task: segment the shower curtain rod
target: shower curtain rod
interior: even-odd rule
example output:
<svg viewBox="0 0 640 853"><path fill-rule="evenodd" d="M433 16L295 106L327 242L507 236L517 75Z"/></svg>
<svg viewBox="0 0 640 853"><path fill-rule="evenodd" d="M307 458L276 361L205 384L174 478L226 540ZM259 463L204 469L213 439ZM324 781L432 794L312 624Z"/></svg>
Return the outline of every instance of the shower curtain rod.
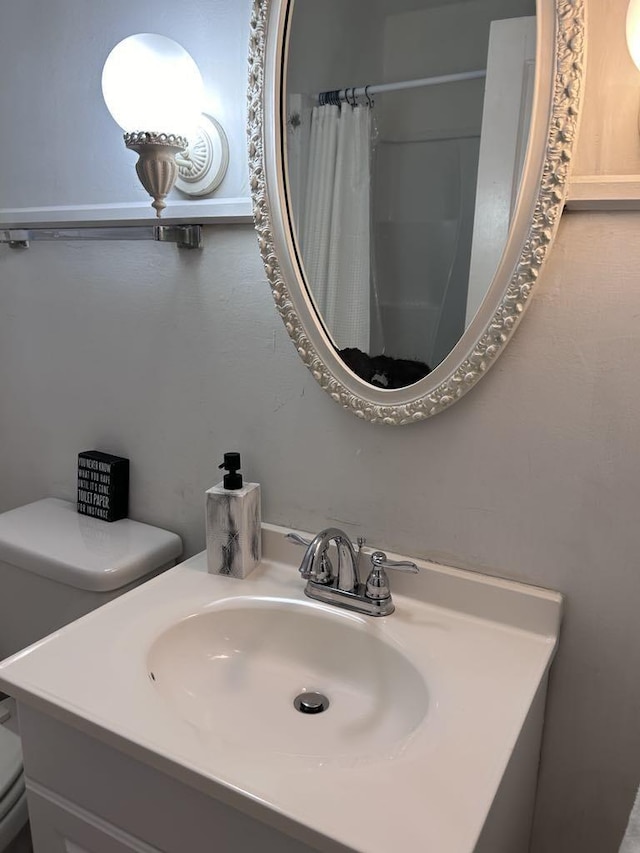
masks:
<svg viewBox="0 0 640 853"><path fill-rule="evenodd" d="M368 85L361 87L348 87L344 89L327 91L319 94L318 99L320 104L337 104L341 102L352 102L359 98L368 98L374 94L437 85L482 78L486 77L486 70L475 70L477 71L463 72L386 84Z"/></svg>

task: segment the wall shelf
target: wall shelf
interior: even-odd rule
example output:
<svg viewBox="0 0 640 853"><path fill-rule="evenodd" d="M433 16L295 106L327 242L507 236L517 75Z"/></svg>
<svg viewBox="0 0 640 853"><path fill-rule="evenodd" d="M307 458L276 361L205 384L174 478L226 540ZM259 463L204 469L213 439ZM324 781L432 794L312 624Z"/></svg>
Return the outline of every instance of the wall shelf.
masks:
<svg viewBox="0 0 640 853"><path fill-rule="evenodd" d="M587 175L574 177L570 183L565 207L569 210L588 210L603 211L640 210L640 175Z"/></svg>
<svg viewBox="0 0 640 853"><path fill-rule="evenodd" d="M151 226L158 223L148 200L143 202L107 204L0 209L0 228L11 229L101 227L143 225ZM168 225L189 223L202 225L252 222L252 203L249 197L184 200L170 198L161 222Z"/></svg>

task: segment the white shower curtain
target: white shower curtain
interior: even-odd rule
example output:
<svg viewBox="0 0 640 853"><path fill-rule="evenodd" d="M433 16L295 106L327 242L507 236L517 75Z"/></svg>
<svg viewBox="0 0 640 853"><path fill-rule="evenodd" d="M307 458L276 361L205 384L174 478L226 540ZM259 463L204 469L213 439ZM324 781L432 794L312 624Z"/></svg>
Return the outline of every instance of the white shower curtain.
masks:
<svg viewBox="0 0 640 853"><path fill-rule="evenodd" d="M308 281L318 309L338 348L356 347L368 353L370 336L370 194L371 172L371 111L368 106L328 105L313 108L309 162L304 214L301 232L301 250Z"/></svg>

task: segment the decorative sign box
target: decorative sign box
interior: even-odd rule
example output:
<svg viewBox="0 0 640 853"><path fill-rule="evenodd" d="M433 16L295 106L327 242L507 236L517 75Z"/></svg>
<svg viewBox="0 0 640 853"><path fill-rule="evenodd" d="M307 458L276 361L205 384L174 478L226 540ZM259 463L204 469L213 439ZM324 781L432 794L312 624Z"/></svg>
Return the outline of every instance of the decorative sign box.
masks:
<svg viewBox="0 0 640 853"><path fill-rule="evenodd" d="M78 455L77 504L77 512L111 522L127 517L128 513L129 469L129 459L94 450L83 452Z"/></svg>

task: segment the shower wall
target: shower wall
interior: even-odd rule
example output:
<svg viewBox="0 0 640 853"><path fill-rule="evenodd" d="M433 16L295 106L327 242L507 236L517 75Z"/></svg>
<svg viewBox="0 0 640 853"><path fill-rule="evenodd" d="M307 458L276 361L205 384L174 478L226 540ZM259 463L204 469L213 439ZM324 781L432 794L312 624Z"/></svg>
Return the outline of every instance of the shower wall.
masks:
<svg viewBox="0 0 640 853"><path fill-rule="evenodd" d="M464 329L464 312L472 231L479 142L479 134L467 137L411 139L381 139L377 145L373 218L376 286L378 297L380 323L377 330L380 336L372 342L372 348L396 357L421 360L433 367L448 353Z"/></svg>
<svg viewBox="0 0 640 853"><path fill-rule="evenodd" d="M375 110L378 124L373 219L380 326L373 340L378 350L397 357L419 359L434 367L446 356L464 331L484 90L484 80L480 79L380 95ZM392 4L386 4L382 50L383 81L407 80L486 68L490 21L536 13L534 0L473 0L394 12Z"/></svg>

